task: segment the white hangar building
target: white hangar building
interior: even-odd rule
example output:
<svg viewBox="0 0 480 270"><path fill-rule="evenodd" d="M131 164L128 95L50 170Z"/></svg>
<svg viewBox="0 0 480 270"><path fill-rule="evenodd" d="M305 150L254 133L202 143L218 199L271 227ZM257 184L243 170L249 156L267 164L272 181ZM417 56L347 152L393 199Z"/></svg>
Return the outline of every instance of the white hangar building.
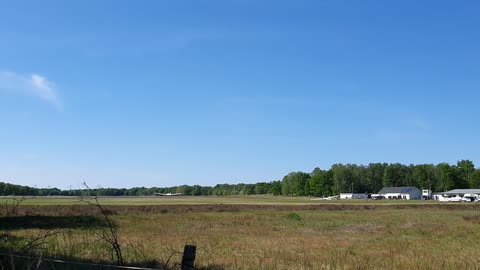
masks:
<svg viewBox="0 0 480 270"><path fill-rule="evenodd" d="M384 187L377 193L382 196L386 199L396 199L413 200L417 200L421 199L422 193L418 188L414 187Z"/></svg>

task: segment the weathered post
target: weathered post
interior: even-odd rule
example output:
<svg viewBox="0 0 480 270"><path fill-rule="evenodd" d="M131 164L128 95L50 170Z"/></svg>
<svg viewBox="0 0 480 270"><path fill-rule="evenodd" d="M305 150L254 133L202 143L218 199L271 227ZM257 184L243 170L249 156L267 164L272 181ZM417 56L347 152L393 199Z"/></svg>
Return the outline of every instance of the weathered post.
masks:
<svg viewBox="0 0 480 270"><path fill-rule="evenodd" d="M181 269L184 270L194 270L194 263L196 255L196 246L189 245L185 245L181 265Z"/></svg>

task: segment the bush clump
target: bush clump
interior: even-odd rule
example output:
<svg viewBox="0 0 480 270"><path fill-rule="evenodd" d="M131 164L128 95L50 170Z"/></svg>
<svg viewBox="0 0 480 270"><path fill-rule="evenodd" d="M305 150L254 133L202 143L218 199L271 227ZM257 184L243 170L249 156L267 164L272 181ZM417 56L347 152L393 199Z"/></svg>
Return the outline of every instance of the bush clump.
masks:
<svg viewBox="0 0 480 270"><path fill-rule="evenodd" d="M295 220L300 221L302 219L300 215L298 213L292 212L293 213L289 213L287 216L287 218L291 220Z"/></svg>

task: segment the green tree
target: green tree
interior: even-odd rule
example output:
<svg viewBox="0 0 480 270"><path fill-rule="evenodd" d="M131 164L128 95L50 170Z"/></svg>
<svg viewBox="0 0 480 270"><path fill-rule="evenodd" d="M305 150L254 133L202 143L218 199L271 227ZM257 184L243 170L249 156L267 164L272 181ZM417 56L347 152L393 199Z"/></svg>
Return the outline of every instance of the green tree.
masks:
<svg viewBox="0 0 480 270"><path fill-rule="evenodd" d="M310 177L310 175L306 173L302 172L292 172L283 178L282 183L282 193L285 195L292 195L303 196L307 195L305 191L305 187L307 182Z"/></svg>
<svg viewBox="0 0 480 270"><path fill-rule="evenodd" d="M460 180L457 184L456 188L468 188L471 183L471 177L475 169L473 162L469 160L461 160L457 162L458 171L459 169Z"/></svg>
<svg viewBox="0 0 480 270"><path fill-rule="evenodd" d="M406 179L409 168L406 166L399 163L394 163L396 164L389 164L385 167L383 180L383 184L385 187L392 186L402 186L406 185Z"/></svg>
<svg viewBox="0 0 480 270"><path fill-rule="evenodd" d="M414 167L413 172L413 176L422 189L434 189L436 185L437 181L437 177L435 168L433 165L429 164L424 164L422 165L418 165Z"/></svg>
<svg viewBox="0 0 480 270"><path fill-rule="evenodd" d="M202 195L202 187L198 185L194 185L192 190L191 193L192 193L191 195L197 196Z"/></svg>
<svg viewBox="0 0 480 270"><path fill-rule="evenodd" d="M348 167L352 172L353 177L351 187L351 191L358 193L364 193L368 191L367 178L367 167L360 165L351 164L353 165L348 165Z"/></svg>
<svg viewBox="0 0 480 270"><path fill-rule="evenodd" d="M337 194L343 192L351 192L352 190L353 185L354 181L354 176L352 171L347 165L339 164L334 164L331 168L332 173L333 175L334 187L333 191Z"/></svg>
<svg viewBox="0 0 480 270"><path fill-rule="evenodd" d="M386 165L387 164L377 163L370 163L366 169L366 174L365 179L367 187L367 191L370 192L375 193L379 191L383 186L383 180L384 172Z"/></svg>
<svg viewBox="0 0 480 270"><path fill-rule="evenodd" d="M470 188L475 189L480 189L480 170L478 169L477 169L472 173L470 181Z"/></svg>
<svg viewBox="0 0 480 270"><path fill-rule="evenodd" d="M409 166L405 166L405 180L404 182L406 186L418 187L420 184L419 185L418 180L414 175L414 173L415 165L411 164Z"/></svg>
<svg viewBox="0 0 480 270"><path fill-rule="evenodd" d="M333 173L330 169L329 171L325 171L325 172L321 174L320 181L320 195L323 196L327 197L328 196L335 195L334 188L334 180Z"/></svg>
<svg viewBox="0 0 480 270"><path fill-rule="evenodd" d="M282 185L280 181L273 181L271 187L271 193L276 196L281 195L282 193Z"/></svg>
<svg viewBox="0 0 480 270"><path fill-rule="evenodd" d="M268 184L264 182L258 182L260 183L256 183L254 187L254 193L257 194L266 194L268 190Z"/></svg>
<svg viewBox="0 0 480 270"><path fill-rule="evenodd" d="M321 181L322 175L326 172L324 172L320 170L314 170L307 184L309 193L309 195L316 196L322 196L322 192Z"/></svg>
<svg viewBox="0 0 480 270"><path fill-rule="evenodd" d="M442 192L450 190L454 188L456 183L458 182L457 177L458 179L458 171L456 166L451 166L450 164L446 163L441 163L437 165L438 177L438 181L436 186L435 191L440 191Z"/></svg>

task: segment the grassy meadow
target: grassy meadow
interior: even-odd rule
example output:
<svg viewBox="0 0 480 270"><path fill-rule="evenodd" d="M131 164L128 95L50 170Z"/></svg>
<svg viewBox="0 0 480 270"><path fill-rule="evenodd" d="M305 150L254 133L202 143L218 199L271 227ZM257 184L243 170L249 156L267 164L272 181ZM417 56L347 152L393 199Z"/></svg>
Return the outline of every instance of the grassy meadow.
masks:
<svg viewBox="0 0 480 270"><path fill-rule="evenodd" d="M350 204L382 204L388 207L370 209L316 210L273 208L265 209L237 208L233 211L213 208L201 208L194 211L169 211L147 212L131 210L111 214L112 219L118 224L118 233L126 262L133 265L150 266L166 265L172 267L181 260L181 254L173 251L182 251L185 244L194 244L198 247L196 266L203 269L421 269L480 269L480 208L460 204L454 209L441 208L442 204L431 204L429 208L417 208L415 204L410 202L405 209L391 207L404 202L377 202L349 201ZM62 212L42 217L41 207L27 215L0 218L0 234L6 234L17 239L29 239L46 230L62 230L49 238L38 251L43 257L66 258L86 261L112 263L112 256L106 244L98 240L98 231L102 229L97 216L91 213L83 215L76 213L66 214ZM311 201L307 198L239 197L216 198L132 198L132 204L170 203L175 204L223 204L227 201L237 204L275 204L280 201L285 204L333 204L341 201ZM45 209L52 205L73 203L73 199L59 198L36 198L25 202L31 204L37 200L43 201ZM105 198L102 203L115 205L128 203L128 198Z"/></svg>
<svg viewBox="0 0 480 270"><path fill-rule="evenodd" d="M423 201L387 200L383 201L361 200L319 200L313 197L289 196L253 195L240 195L238 196L184 196L172 197L152 196L130 197L122 196L98 197L102 205L190 205L213 204L230 204L235 205L239 204L256 205L301 205L324 204L372 204L376 205L381 204L385 205L392 204L434 204L438 201ZM21 204L26 205L85 205L78 197L54 196L49 197L29 197ZM0 196L0 204L4 204L6 200L11 200L12 197L6 196Z"/></svg>

